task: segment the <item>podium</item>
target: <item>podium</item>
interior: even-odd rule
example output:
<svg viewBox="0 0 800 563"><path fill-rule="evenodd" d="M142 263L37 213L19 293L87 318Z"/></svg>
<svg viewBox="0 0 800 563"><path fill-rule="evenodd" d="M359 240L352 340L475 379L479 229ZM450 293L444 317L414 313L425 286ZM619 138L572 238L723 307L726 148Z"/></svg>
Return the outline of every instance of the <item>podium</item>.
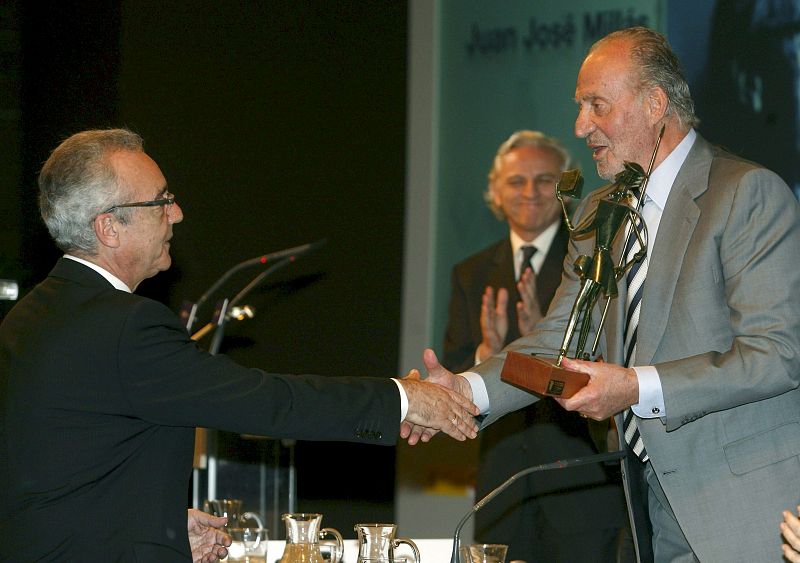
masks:
<svg viewBox="0 0 800 563"><path fill-rule="evenodd" d="M294 460L294 441L216 431L198 428L196 432L195 455L192 478L191 503L194 508L202 509L204 499L231 498L241 499L245 510L259 513L272 539L282 537L284 526L280 516L284 513L295 512L297 508L296 475Z"/></svg>

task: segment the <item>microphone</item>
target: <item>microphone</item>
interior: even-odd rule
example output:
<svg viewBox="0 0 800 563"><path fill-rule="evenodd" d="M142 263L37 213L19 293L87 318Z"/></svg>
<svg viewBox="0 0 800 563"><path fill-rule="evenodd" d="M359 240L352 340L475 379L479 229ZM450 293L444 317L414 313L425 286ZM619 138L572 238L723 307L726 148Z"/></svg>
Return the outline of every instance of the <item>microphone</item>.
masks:
<svg viewBox="0 0 800 563"><path fill-rule="evenodd" d="M253 266L262 265L277 266L281 261L289 262L293 261L298 257L326 244L327 238L321 240L255 257L236 264L227 271L207 289L195 303L184 305L183 317L187 318L186 325L187 331L191 331L198 310L210 297L216 291L235 274L242 270Z"/></svg>
<svg viewBox="0 0 800 563"><path fill-rule="evenodd" d="M458 524L455 530L453 540L453 548L450 563L459 563L460 532L468 519L520 478L533 473L554 469L559 469L622 459L627 455L623 449L618 451L596 454L584 457L565 460L560 460L550 463L529 467L514 474L478 501L464 516Z"/></svg>

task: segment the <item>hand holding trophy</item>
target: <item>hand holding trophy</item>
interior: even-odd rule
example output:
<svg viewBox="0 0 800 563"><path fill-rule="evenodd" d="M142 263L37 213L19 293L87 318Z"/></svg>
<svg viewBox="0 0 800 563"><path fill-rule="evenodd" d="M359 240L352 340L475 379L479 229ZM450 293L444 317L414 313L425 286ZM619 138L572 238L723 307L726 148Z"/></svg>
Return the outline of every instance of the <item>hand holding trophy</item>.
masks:
<svg viewBox="0 0 800 563"><path fill-rule="evenodd" d="M572 267L582 283L572 308L560 349L555 357L541 357L509 351L501 375L502 380L542 395L569 398L588 382L589 375L561 368L563 358L567 356L577 331L577 337L573 358L587 360L594 359L611 299L618 297L617 283L633 264L643 259L647 252L647 228L639 210L643 202L647 184L664 130L662 127L646 173L638 163L625 162L623 170L616 175L614 183L604 188L597 206L575 227L568 218L564 196L580 198L584 181L579 170L569 170L562 173L556 189L571 239L582 240L595 236L593 256L579 255ZM639 250L626 262L625 251L621 253L618 265L614 267L611 248L621 229L627 223L625 242L621 248L627 248L630 237L637 237ZM592 313L602 293L605 302L595 333L595 339L589 352L586 347L592 324Z"/></svg>

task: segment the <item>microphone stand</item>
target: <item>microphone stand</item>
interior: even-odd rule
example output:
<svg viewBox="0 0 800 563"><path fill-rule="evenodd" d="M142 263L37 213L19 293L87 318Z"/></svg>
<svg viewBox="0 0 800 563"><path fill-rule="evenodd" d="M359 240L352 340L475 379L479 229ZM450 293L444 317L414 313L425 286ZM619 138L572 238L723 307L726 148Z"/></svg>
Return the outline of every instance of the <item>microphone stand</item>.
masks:
<svg viewBox="0 0 800 563"><path fill-rule="evenodd" d="M217 353L221 344L224 334L225 325L231 316L229 313L250 291L256 287L267 277L274 272L284 267L294 261L295 255L284 257L276 261L269 267L260 273L238 293L229 302L226 298L222 304L213 337L208 351L212 354Z"/></svg>
<svg viewBox="0 0 800 563"><path fill-rule="evenodd" d="M452 553L450 563L459 563L460 532L468 519L519 479L532 473L554 469L559 469L609 461L620 460L627 455L623 449L618 451L595 454L587 457L556 461L551 463L529 467L518 472L513 475L478 501L464 516L458 524L454 533Z"/></svg>
<svg viewBox="0 0 800 563"><path fill-rule="evenodd" d="M225 324L231 317L230 311L253 289L272 273L295 261L297 257L326 244L326 238L321 240L260 256L238 263L227 271L189 308L186 329L190 330L200 306L227 281L235 274L246 268L262 264L269 265L252 280L230 300L224 298L215 319L190 337L196 341L216 327L208 350L213 356L219 351L224 335ZM217 464L216 439L214 431L208 431L207 436L207 498L211 499L216 498ZM199 491L197 491L197 468L195 470L193 507L199 507ZM294 468L290 466L290 474L294 473ZM289 457L293 460L293 451ZM294 493L290 491L290 499Z"/></svg>

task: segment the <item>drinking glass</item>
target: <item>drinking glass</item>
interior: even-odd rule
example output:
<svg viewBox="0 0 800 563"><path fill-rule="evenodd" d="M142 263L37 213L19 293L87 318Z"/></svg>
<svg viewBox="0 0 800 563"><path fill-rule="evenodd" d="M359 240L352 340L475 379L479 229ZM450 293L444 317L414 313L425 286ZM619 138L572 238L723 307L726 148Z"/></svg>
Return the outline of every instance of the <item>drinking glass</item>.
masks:
<svg viewBox="0 0 800 563"><path fill-rule="evenodd" d="M268 530L264 528L227 528L227 532L230 536L232 540L232 544L228 549L228 554L227 562L257 563L266 563L267 550L268 544Z"/></svg>
<svg viewBox="0 0 800 563"><path fill-rule="evenodd" d="M502 544L472 544L460 547L460 555L461 563L505 563L506 553L509 546Z"/></svg>

